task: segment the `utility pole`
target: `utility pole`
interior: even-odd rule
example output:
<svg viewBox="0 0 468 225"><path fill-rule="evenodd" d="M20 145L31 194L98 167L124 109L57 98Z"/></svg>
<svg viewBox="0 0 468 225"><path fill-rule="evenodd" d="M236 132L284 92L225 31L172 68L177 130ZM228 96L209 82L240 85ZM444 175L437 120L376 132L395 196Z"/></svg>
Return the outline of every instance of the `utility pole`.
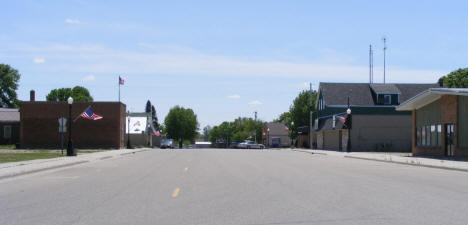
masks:
<svg viewBox="0 0 468 225"><path fill-rule="evenodd" d="M257 143L256 134L256 127L257 115L257 111L255 111L254 114L255 114L254 127L254 137L255 143Z"/></svg>
<svg viewBox="0 0 468 225"><path fill-rule="evenodd" d="M309 130L309 146L312 150L313 148L313 138L312 134L313 128L313 98L312 83L310 83L310 113Z"/></svg>
<svg viewBox="0 0 468 225"><path fill-rule="evenodd" d="M369 83L372 84L373 82L373 54L372 45L370 45L369 52Z"/></svg>
<svg viewBox="0 0 468 225"><path fill-rule="evenodd" d="M384 69L383 73L384 71L383 76L384 74L383 81L384 85L386 82L386 48L387 50L386 43L386 37L383 37L383 42L384 46L383 50L384 54L384 62L383 69Z"/></svg>

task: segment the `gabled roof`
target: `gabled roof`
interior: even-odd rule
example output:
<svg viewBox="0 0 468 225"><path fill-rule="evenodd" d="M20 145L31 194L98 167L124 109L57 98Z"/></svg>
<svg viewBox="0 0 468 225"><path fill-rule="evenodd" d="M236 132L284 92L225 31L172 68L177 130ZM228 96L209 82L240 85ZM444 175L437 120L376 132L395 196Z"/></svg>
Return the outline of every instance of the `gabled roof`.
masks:
<svg viewBox="0 0 468 225"><path fill-rule="evenodd" d="M371 89L376 93L381 94L401 94L400 90L395 86L397 85L391 84L370 84Z"/></svg>
<svg viewBox="0 0 468 225"><path fill-rule="evenodd" d="M19 109L5 108L0 108L0 122L20 122L20 116Z"/></svg>
<svg viewBox="0 0 468 225"><path fill-rule="evenodd" d="M288 129L283 123L271 122L265 124L266 128L264 129L270 129L269 134L272 135L287 135L289 134Z"/></svg>
<svg viewBox="0 0 468 225"><path fill-rule="evenodd" d="M403 102L423 91L432 88L440 87L437 83L431 84L380 84L358 83L326 83L320 83L319 91L321 92L325 105L340 105L344 106L347 105L348 97L349 95L350 105L357 106L372 106L376 105L373 96L372 91L379 93L392 93L400 94L400 102Z"/></svg>
<svg viewBox="0 0 468 225"><path fill-rule="evenodd" d="M449 95L468 96L468 88L430 88L409 99L401 104L400 105L400 106L395 109L398 111L409 111L413 110L418 109L437 100L443 95Z"/></svg>
<svg viewBox="0 0 468 225"><path fill-rule="evenodd" d="M319 90L322 94L325 105L347 105L347 100L349 95L350 105L373 105L374 103L370 87L368 83L320 83Z"/></svg>

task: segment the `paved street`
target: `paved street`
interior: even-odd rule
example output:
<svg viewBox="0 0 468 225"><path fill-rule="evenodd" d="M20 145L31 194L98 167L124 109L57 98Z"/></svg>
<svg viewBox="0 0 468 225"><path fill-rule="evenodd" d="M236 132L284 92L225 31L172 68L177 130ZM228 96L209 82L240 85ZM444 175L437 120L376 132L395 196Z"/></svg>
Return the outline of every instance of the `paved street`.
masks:
<svg viewBox="0 0 468 225"><path fill-rule="evenodd" d="M42 172L9 179L0 180L0 224L172 224L262 224L266 225L289 224L450 224L465 224L468 219L468 173L463 172L354 159L285 150L197 150L152 150L51 171Z"/></svg>

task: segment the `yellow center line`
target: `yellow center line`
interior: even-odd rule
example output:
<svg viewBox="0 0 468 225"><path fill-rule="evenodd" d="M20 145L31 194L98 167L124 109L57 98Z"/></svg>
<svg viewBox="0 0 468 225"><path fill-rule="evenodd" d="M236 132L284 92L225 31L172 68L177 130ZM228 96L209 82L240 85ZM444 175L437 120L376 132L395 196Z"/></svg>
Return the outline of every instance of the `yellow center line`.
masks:
<svg viewBox="0 0 468 225"><path fill-rule="evenodd" d="M188 171L188 167L185 167L184 170L186 173Z"/></svg>
<svg viewBox="0 0 468 225"><path fill-rule="evenodd" d="M174 198L178 197L178 196L180 189L179 188L175 188L173 192L172 197Z"/></svg>

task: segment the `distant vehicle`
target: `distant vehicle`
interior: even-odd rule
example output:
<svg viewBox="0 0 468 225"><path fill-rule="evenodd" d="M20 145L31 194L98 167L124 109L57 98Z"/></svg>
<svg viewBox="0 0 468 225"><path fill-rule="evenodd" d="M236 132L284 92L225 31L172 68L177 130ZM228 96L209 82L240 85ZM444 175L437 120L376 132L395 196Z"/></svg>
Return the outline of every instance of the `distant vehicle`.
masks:
<svg viewBox="0 0 468 225"><path fill-rule="evenodd" d="M239 148L239 146L238 145L242 142L235 141L231 142L232 143L228 146L231 148Z"/></svg>
<svg viewBox="0 0 468 225"><path fill-rule="evenodd" d="M222 139L217 139L214 144L214 147L217 148L225 148L227 147L227 143L226 140Z"/></svg>
<svg viewBox="0 0 468 225"><path fill-rule="evenodd" d="M162 149L169 148L173 149L174 147L173 143L173 139L164 139L161 143L160 148Z"/></svg>
<svg viewBox="0 0 468 225"><path fill-rule="evenodd" d="M238 148L249 149L264 149L264 145L262 144L255 143L254 141L246 141L238 144Z"/></svg>

